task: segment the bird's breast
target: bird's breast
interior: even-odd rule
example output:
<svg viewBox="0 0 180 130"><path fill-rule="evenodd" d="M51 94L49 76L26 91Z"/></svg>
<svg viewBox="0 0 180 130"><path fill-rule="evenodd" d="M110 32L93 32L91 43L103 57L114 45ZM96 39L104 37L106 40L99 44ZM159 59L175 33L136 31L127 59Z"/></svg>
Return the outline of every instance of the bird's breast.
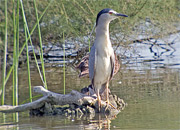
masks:
<svg viewBox="0 0 180 130"><path fill-rule="evenodd" d="M103 84L109 80L111 74L112 68L110 59L111 55L112 48L104 48L102 47L97 49L96 62L95 76L94 80L96 85L96 83L99 84Z"/></svg>

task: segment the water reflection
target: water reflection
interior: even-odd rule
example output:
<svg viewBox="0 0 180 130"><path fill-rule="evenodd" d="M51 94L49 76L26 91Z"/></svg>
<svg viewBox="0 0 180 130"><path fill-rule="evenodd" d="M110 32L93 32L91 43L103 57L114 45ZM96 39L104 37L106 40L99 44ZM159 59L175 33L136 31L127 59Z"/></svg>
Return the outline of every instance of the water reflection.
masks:
<svg viewBox="0 0 180 130"><path fill-rule="evenodd" d="M117 53L122 55L122 63L120 71L113 79L110 84L111 92L117 95L128 103L128 106L120 113L116 116L106 117L103 115L95 115L79 117L52 116L44 117L29 117L28 112L22 113L19 114L19 120L17 125L13 119L12 114L7 114L5 119L0 114L0 129L49 129L47 130L54 129L130 129L134 128L139 129L180 129L180 54L178 50L180 50L180 39L179 34L172 34L172 35L161 40L155 41L159 44L154 45L152 39L143 43L135 43L131 45L131 49L124 53L126 49L118 48ZM46 72L48 87L52 92L63 93L63 69L60 67L52 67L52 64L46 64ZM81 88L90 84L89 79L78 79L78 73L73 67L66 67L66 93L69 93L73 89L79 91ZM27 70L25 66L21 66L19 74L19 96L20 94L19 102L24 104L24 99L28 99L28 91ZM31 77L33 86L42 85L40 78L35 66L31 66ZM11 105L12 97L8 94L12 93L12 87L10 83L13 83L11 78L7 85L6 92L6 103ZM166 43L173 43L171 45Z"/></svg>
<svg viewBox="0 0 180 130"><path fill-rule="evenodd" d="M39 129L45 129L49 130L54 129L72 129L77 130L81 129L100 130L100 129L109 130L111 125L111 120L115 119L115 116L106 116L102 114L91 115L87 115L82 117L78 117L54 116L36 117L31 117L22 114L20 118L22 119L18 122L18 124L11 123L1 124L0 129Z"/></svg>
<svg viewBox="0 0 180 130"><path fill-rule="evenodd" d="M180 69L162 68L157 68L145 70L141 73L140 73L126 65L123 65L119 73L115 76L110 84L110 87L113 93L116 94L127 102L128 106L120 113L116 116L106 117L102 115L96 115L77 117L54 116L42 117L29 117L28 112L22 113L19 114L19 122L14 124L12 115L8 114L5 121L6 124L3 123L3 119L1 117L0 120L2 129L6 128L23 129L88 129L128 129L132 128L155 129L179 129L180 119ZM48 83L49 89L55 92L63 93L63 86L62 78L63 71L59 68L54 68L46 68L47 72ZM88 79L78 79L78 72L70 68L66 68L68 69L67 75L67 79L74 82L66 82L67 93L73 89L78 90L90 83ZM26 82L24 77L25 73L22 71L20 74L20 89L23 91L20 91L21 102L28 97L27 91ZM38 84L38 80L36 70L33 71L32 76L33 84ZM8 92L12 90L10 87ZM40 78L39 81L40 84Z"/></svg>

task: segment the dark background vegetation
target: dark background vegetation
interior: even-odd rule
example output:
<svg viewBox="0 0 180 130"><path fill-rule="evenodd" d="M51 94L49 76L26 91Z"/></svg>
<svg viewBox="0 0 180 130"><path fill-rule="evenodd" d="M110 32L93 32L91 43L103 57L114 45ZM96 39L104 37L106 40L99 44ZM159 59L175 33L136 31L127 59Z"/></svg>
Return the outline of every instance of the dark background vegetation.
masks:
<svg viewBox="0 0 180 130"><path fill-rule="evenodd" d="M104 8L111 8L121 13L127 14L129 17L113 21L110 29L111 33L123 32L121 34L127 37L131 35L136 35L139 31L138 27L142 22L147 21L151 22L151 24L159 29L158 31L154 32L153 36L154 35L160 36L177 31L177 26L180 20L179 12L180 6L180 0L54 0L43 17L40 22L43 42L45 45L48 41L56 45L57 42L62 43L62 34L65 33L65 38L67 39L72 38L70 39L77 40L74 38L81 38L84 36L89 36L95 22L97 13ZM34 11L33 0L24 0L23 2L25 7L24 7L29 28L31 30L33 26L36 22L35 9ZM13 44L13 28L13 11L13 1L8 0L8 48ZM4 0L0 0L0 49L3 50L4 30L5 21L4 10ZM38 12L40 16L44 10L51 0L37 0ZM20 14L20 45L22 45L24 41L24 32L21 13ZM32 34L32 39L34 44L39 42L37 30ZM148 34L152 33L151 30ZM84 42L82 39L82 43Z"/></svg>

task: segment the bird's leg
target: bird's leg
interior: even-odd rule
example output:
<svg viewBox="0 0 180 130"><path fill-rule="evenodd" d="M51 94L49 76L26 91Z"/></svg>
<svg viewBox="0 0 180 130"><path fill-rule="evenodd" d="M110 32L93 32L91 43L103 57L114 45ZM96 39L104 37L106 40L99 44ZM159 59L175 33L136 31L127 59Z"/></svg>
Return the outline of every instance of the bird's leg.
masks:
<svg viewBox="0 0 180 130"><path fill-rule="evenodd" d="M99 93L99 89L97 89L97 95L98 105L98 109L100 113L101 105L101 98Z"/></svg>
<svg viewBox="0 0 180 130"><path fill-rule="evenodd" d="M107 105L105 109L105 111L106 111L110 103L109 101L109 97L108 86L108 81L106 84L106 101Z"/></svg>
<svg viewBox="0 0 180 130"><path fill-rule="evenodd" d="M115 107L110 103L109 98L109 92L108 85L109 87L109 82L107 82L106 85L106 101L104 101L108 104L107 105L105 109L105 112L109 106L109 105L115 109L117 108Z"/></svg>

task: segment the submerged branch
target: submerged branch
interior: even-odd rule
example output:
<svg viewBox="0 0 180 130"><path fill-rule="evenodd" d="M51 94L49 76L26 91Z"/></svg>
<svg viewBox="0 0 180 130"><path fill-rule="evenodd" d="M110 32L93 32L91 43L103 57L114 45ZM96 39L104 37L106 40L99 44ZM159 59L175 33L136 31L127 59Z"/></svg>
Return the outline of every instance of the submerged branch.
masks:
<svg viewBox="0 0 180 130"><path fill-rule="evenodd" d="M52 92L46 89L42 86L35 86L33 90L34 90L35 93L41 94L44 96L39 99L32 102L16 106L5 105L1 106L0 107L0 112L6 113L21 112L25 111L30 110L30 115L46 115L65 114L73 114L78 115L79 113L83 114L99 112L97 99L91 86L90 84L88 87L83 88L80 92L73 90L68 94L60 94ZM123 100L114 95L109 94L109 98L112 105L107 106L107 105L103 99L103 94L102 92L101 109L100 113L114 114L112 113L116 114L123 110L126 104ZM62 107L64 105L69 105L69 107ZM56 105L60 105L61 107L56 107ZM111 106L113 105L114 107Z"/></svg>
<svg viewBox="0 0 180 130"><path fill-rule="evenodd" d="M0 106L0 112L6 113L21 112L26 111L31 109L35 109L40 107L44 105L45 102L48 102L49 98L48 100L48 96L45 96L35 101L28 103L16 106L6 105Z"/></svg>
<svg viewBox="0 0 180 130"><path fill-rule="evenodd" d="M75 104L81 106L79 105L91 104L95 104L96 100L92 96L88 96L79 92L72 90L71 93L65 95L52 92L45 89L45 88L41 86L37 86L35 87L34 88L34 92L38 93L43 95L43 97L37 100L30 103L22 104L23 105L14 106L6 105L0 106L0 112L8 113L17 112L21 112L26 111L32 109L36 109L42 107L46 101L47 102L50 103L54 105L62 105L71 104Z"/></svg>

